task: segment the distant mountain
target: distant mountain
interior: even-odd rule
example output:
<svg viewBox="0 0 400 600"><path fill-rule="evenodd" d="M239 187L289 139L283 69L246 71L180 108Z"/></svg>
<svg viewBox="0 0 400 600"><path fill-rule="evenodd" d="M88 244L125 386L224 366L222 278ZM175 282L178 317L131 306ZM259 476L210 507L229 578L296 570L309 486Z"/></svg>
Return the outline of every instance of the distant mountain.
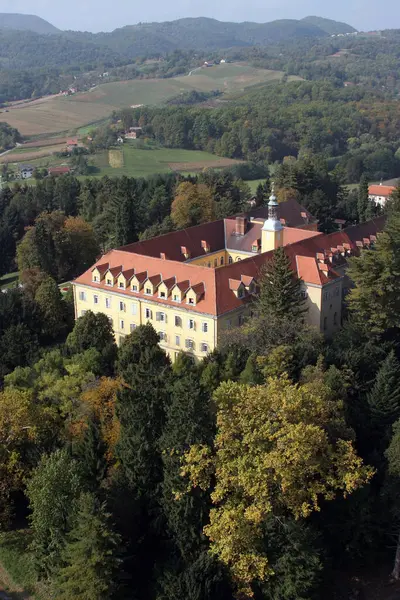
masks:
<svg viewBox="0 0 400 600"><path fill-rule="evenodd" d="M328 35L326 31L311 23L295 20L280 20L262 24L249 22L238 23L230 22L223 22L208 18L202 17L198 18L186 18L174 21L158 23L142 23L118 29L110 34L98 34L98 40L103 36L108 36L108 43L110 43L110 36L114 40L129 42L133 51L137 52L137 47L148 41L152 46L157 45L164 52L176 49L202 49L210 50L241 46L263 45L295 38L314 37L323 37Z"/></svg>
<svg viewBox="0 0 400 600"><path fill-rule="evenodd" d="M60 33L60 30L45 20L37 16L33 15L6 13L0 13L0 29L31 31L40 34L51 34Z"/></svg>
<svg viewBox="0 0 400 600"><path fill-rule="evenodd" d="M302 22L319 27L321 29L327 33L331 35L336 34L340 34L353 33L357 31L356 29L346 23L340 22L333 20L315 16L309 16L302 19Z"/></svg>

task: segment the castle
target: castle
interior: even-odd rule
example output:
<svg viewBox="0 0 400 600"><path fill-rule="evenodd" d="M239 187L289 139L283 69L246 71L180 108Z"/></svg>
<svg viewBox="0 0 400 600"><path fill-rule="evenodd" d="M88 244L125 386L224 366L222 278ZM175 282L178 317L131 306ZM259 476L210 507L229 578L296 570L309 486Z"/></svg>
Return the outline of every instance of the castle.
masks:
<svg viewBox="0 0 400 600"><path fill-rule="evenodd" d="M139 325L151 322L159 335L161 345L173 361L182 349L200 360L216 347L223 332L241 325L252 313L252 303L257 292L260 271L278 246L283 246L294 271L302 281L302 293L307 307L306 320L329 337L341 326L343 299L350 284L345 275L348 257L373 244L384 225L384 217L328 235L317 232L317 223L310 213L292 199L279 205L273 192L268 207L258 208L250 214L228 218L178 231L111 250L100 258L92 267L73 282L76 319L89 310L106 313L112 323L118 344Z"/></svg>

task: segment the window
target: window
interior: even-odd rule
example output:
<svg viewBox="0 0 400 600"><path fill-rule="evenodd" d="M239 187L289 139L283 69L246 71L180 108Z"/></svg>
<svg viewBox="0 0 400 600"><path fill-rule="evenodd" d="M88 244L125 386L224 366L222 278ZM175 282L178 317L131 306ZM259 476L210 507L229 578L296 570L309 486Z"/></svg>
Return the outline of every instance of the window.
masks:
<svg viewBox="0 0 400 600"><path fill-rule="evenodd" d="M214 260L214 267L217 267L218 265L218 260L216 257Z"/></svg>
<svg viewBox="0 0 400 600"><path fill-rule="evenodd" d="M119 310L125 312L126 308L126 306L124 302L120 301L119 306Z"/></svg>
<svg viewBox="0 0 400 600"><path fill-rule="evenodd" d="M193 305L195 304L195 302L194 298L190 297L189 297L187 301L188 304Z"/></svg>
<svg viewBox="0 0 400 600"><path fill-rule="evenodd" d="M258 246L256 245L252 245L252 252L258 252Z"/></svg>
<svg viewBox="0 0 400 600"><path fill-rule="evenodd" d="M113 285L112 280L113 279L107 278L106 283L106 285L111 286Z"/></svg>
<svg viewBox="0 0 400 600"><path fill-rule="evenodd" d="M106 308L110 309L111 307L111 298L106 298L105 302Z"/></svg>
<svg viewBox="0 0 400 600"><path fill-rule="evenodd" d="M133 332L136 328L136 324L130 324L130 332Z"/></svg>
<svg viewBox="0 0 400 600"><path fill-rule="evenodd" d="M132 303L131 306L131 313L132 315L136 315L137 313L137 305L136 303Z"/></svg>
<svg viewBox="0 0 400 600"><path fill-rule="evenodd" d="M231 256L229 256L228 260L229 264L232 264L233 260Z"/></svg>
<svg viewBox="0 0 400 600"><path fill-rule="evenodd" d="M175 336L175 344L176 346L180 346L180 336Z"/></svg>
<svg viewBox="0 0 400 600"><path fill-rule="evenodd" d="M156 320L162 322L167 322L167 315L163 312L157 312L156 315Z"/></svg>
<svg viewBox="0 0 400 600"><path fill-rule="evenodd" d="M337 312L334 313L334 317L333 319L334 325L337 325Z"/></svg>
<svg viewBox="0 0 400 600"><path fill-rule="evenodd" d="M202 331L203 333L207 333L208 331L208 324L207 322L203 322L202 325Z"/></svg>
<svg viewBox="0 0 400 600"><path fill-rule="evenodd" d="M176 315L175 318L175 326L178 327L182 327L182 321L181 317Z"/></svg>
<svg viewBox="0 0 400 600"><path fill-rule="evenodd" d="M132 291L134 292L138 292L138 286L134 284L132 286Z"/></svg>
<svg viewBox="0 0 400 600"><path fill-rule="evenodd" d="M236 262L240 262L242 259L239 257L237 257L236 260Z"/></svg>
<svg viewBox="0 0 400 600"><path fill-rule="evenodd" d="M160 291L159 296L161 298L166 298L166 293L162 291Z"/></svg>
<svg viewBox="0 0 400 600"><path fill-rule="evenodd" d="M145 289L145 294L148 295L152 295L152 289L148 287L146 288Z"/></svg>
<svg viewBox="0 0 400 600"><path fill-rule="evenodd" d="M302 290L301 293L301 297L302 299L306 299L308 295L306 290Z"/></svg>
<svg viewBox="0 0 400 600"><path fill-rule="evenodd" d="M152 313L151 309L147 308L145 310L145 315L146 319L152 319Z"/></svg>
<svg viewBox="0 0 400 600"><path fill-rule="evenodd" d="M82 291L80 291L79 294L79 300L84 301L86 301L86 292Z"/></svg>
<svg viewBox="0 0 400 600"><path fill-rule="evenodd" d="M181 300L179 295L178 294L174 294L173 297L173 301L178 302L182 301Z"/></svg>
<svg viewBox="0 0 400 600"><path fill-rule="evenodd" d="M186 348L190 350L193 350L194 348L194 341L190 339L186 339L185 344Z"/></svg>
<svg viewBox="0 0 400 600"><path fill-rule="evenodd" d="M205 352L204 353L208 352L208 345L206 343L202 343L201 346L201 352Z"/></svg>
<svg viewBox="0 0 400 600"><path fill-rule="evenodd" d="M162 341L166 342L167 340L167 334L164 332L160 332L158 333L160 341Z"/></svg>
<svg viewBox="0 0 400 600"><path fill-rule="evenodd" d="M124 320L120 320L120 329L123 330L124 328Z"/></svg>
<svg viewBox="0 0 400 600"><path fill-rule="evenodd" d="M324 318L323 327L324 331L328 330L327 329L327 317Z"/></svg>
<svg viewBox="0 0 400 600"><path fill-rule="evenodd" d="M220 265L223 266L224 264L224 257L221 257L220 260Z"/></svg>
<svg viewBox="0 0 400 600"><path fill-rule="evenodd" d="M99 297L98 295L94 295L93 298L93 300L94 304L98 304L99 302Z"/></svg>
<svg viewBox="0 0 400 600"><path fill-rule="evenodd" d="M92 281L97 283L98 281L99 283L99 277L97 275L93 275L93 277Z"/></svg>
<svg viewBox="0 0 400 600"><path fill-rule="evenodd" d="M188 322L188 328L194 330L195 330L195 321L193 319L189 319Z"/></svg>
<svg viewBox="0 0 400 600"><path fill-rule="evenodd" d="M242 298L244 295L244 291L242 286L238 288L238 293L237 291L238 298Z"/></svg>
<svg viewBox="0 0 400 600"><path fill-rule="evenodd" d="M119 282L119 288L121 289L125 289L125 283L123 282Z"/></svg>

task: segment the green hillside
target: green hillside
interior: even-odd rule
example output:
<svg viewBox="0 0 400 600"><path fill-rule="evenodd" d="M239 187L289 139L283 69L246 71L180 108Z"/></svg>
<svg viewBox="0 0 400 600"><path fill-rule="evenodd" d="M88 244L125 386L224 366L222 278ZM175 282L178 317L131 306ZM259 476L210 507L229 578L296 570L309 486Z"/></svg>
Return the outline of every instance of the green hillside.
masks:
<svg viewBox="0 0 400 600"><path fill-rule="evenodd" d="M335 34L343 34L352 33L356 32L356 29L349 25L345 23L337 21L316 16L308 16L303 19L302 22L318 27L325 32L330 35Z"/></svg>
<svg viewBox="0 0 400 600"><path fill-rule="evenodd" d="M45 20L35 15L20 14L14 13L0 13L0 29L3 29L31 31L40 34L58 33L61 31Z"/></svg>

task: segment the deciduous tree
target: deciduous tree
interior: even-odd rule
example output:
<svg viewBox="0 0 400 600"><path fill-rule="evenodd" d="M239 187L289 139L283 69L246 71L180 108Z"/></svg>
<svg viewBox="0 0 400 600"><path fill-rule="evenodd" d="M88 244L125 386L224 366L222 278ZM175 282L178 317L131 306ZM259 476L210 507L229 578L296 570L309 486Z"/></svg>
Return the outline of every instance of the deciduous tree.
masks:
<svg viewBox="0 0 400 600"><path fill-rule="evenodd" d="M300 386L291 384L283 376L280 380L271 378L266 386L250 387L229 382L221 385L214 395L217 408L217 431L213 448L204 445L193 446L187 454L182 474L189 476L192 486L207 490L215 479L211 497L214 505L210 513L210 523L204 530L211 542L212 551L228 567L237 586L240 598L253 596L252 583L256 581L263 582L273 575L268 556L263 550L263 526L270 515L291 514L298 519L308 517L313 511L320 511L323 500L333 500L337 494L348 495L370 479L374 471L364 465L356 453L351 440L352 434L345 426L340 403L332 399L330 390L318 382Z"/></svg>

